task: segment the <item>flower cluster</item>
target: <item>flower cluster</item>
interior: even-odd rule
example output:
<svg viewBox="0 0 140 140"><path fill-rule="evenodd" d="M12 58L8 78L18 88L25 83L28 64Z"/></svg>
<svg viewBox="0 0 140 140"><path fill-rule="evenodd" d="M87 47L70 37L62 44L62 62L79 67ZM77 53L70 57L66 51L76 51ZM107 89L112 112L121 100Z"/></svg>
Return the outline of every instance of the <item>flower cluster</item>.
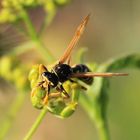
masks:
<svg viewBox="0 0 140 140"><path fill-rule="evenodd" d="M17 60L15 56L10 55L8 56L4 56L0 58L0 77L1 77L6 80L11 82L15 85L18 90L23 91L29 90L29 83L27 77L27 71L25 67L21 64L20 60Z"/></svg>
<svg viewBox="0 0 140 140"><path fill-rule="evenodd" d="M68 0L2 0L2 3L1 1L2 8L0 12L0 23L13 22L14 22L21 18L22 16L22 10L25 9L31 8L39 6L42 6L46 12L53 12L55 11L57 7L62 6L68 3L70 1Z"/></svg>
<svg viewBox="0 0 140 140"><path fill-rule="evenodd" d="M59 93L57 90L53 89L52 88L50 92L48 95L48 90L45 88L48 86L39 84L42 83L42 80L40 72L39 71L42 64L40 65L34 65L29 74L29 79L31 86L32 91L31 92L31 101L34 107L38 108L36 109L41 109L45 107L47 107L49 111L50 112L55 115L61 118L66 118L72 115L74 112L78 103L80 91L80 87L78 84L74 84L68 81L63 84L63 86L67 92L68 94L69 92L70 97L71 98L67 99L63 96L63 93Z"/></svg>

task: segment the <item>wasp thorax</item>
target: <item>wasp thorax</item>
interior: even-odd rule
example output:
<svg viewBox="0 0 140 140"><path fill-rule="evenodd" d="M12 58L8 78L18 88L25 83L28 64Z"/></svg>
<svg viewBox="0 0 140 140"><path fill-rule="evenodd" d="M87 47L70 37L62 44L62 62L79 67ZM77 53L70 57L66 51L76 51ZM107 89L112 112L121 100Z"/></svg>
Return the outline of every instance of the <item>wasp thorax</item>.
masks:
<svg viewBox="0 0 140 140"><path fill-rule="evenodd" d="M60 82L62 82L62 83L69 79L69 77L70 77L72 73L72 69L69 65L65 64L59 64L55 66L54 69L54 70L58 77Z"/></svg>

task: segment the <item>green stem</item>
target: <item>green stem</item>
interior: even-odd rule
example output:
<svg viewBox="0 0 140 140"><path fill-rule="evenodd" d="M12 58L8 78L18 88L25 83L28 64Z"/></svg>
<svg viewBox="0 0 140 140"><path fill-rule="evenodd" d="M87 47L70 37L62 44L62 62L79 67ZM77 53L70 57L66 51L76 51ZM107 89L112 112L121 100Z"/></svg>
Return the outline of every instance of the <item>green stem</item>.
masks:
<svg viewBox="0 0 140 140"><path fill-rule="evenodd" d="M9 52L9 54L16 55L21 55L21 54L26 52L33 48L35 44L34 42L30 41L26 42L28 43L21 44L21 45L14 48Z"/></svg>
<svg viewBox="0 0 140 140"><path fill-rule="evenodd" d="M95 100L94 99L94 103L88 98L83 94L81 94L80 103L84 109L87 113L90 119L93 124L96 124L97 129L99 134L100 140L110 140L109 133L108 129L107 122L106 118L103 117L101 111L102 113L99 103Z"/></svg>
<svg viewBox="0 0 140 140"><path fill-rule="evenodd" d="M50 63L54 61L54 58L50 52L44 45L37 34L37 33L32 23L26 10L23 9L21 15L24 21L28 31L30 38L31 36L32 42L33 40L36 44L36 47L40 53L44 58L45 60L46 58L47 62L51 62Z"/></svg>
<svg viewBox="0 0 140 140"><path fill-rule="evenodd" d="M99 137L100 137L100 140L110 140L108 128L107 124L107 120L102 117L100 113L100 112L95 111L98 109L93 110L92 108L89 113L89 117L90 117L92 123L95 124L96 124L97 129Z"/></svg>
<svg viewBox="0 0 140 140"><path fill-rule="evenodd" d="M54 58L47 48L45 48L45 47L37 33L32 23L26 10L23 9L21 14L24 21L27 29L28 31L28 33L33 42L34 42L36 43L36 47L40 53L44 58L45 59L50 63L54 61ZM37 130L38 127L45 116L48 110L46 109L48 108L44 108L33 125L25 137L24 140L28 140L31 139L31 138L36 130Z"/></svg>
<svg viewBox="0 0 140 140"><path fill-rule="evenodd" d="M98 132L101 140L109 140L110 139L109 136L108 130L106 129L106 125L104 123L98 128Z"/></svg>
<svg viewBox="0 0 140 140"><path fill-rule="evenodd" d="M48 12L46 18L44 18L44 20L41 26L39 33L40 37L41 37L46 29L50 24L53 20L56 14L56 11L50 11L52 12Z"/></svg>
<svg viewBox="0 0 140 140"><path fill-rule="evenodd" d="M100 140L110 140L108 129L108 127L106 122L103 118L99 118L96 120L95 121L97 128L100 138Z"/></svg>
<svg viewBox="0 0 140 140"><path fill-rule="evenodd" d="M27 94L23 93L18 93L18 95L17 95L15 100L11 106L9 111L7 115L4 120L5 121L1 124L0 131L0 140L3 140L6 136L14 121L16 117L19 112L19 111L22 106L24 102L25 96Z"/></svg>
<svg viewBox="0 0 140 140"><path fill-rule="evenodd" d="M37 119L34 124L33 124L31 128L23 140L30 140L33 135L42 121L43 120L45 116L48 111L48 109L46 108L44 108L39 115Z"/></svg>

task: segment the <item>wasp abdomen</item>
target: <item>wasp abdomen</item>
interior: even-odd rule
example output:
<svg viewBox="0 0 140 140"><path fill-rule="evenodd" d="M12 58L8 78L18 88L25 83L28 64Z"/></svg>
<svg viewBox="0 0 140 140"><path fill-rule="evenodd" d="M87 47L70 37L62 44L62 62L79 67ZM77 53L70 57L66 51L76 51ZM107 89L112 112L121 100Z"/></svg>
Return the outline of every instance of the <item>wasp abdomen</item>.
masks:
<svg viewBox="0 0 140 140"><path fill-rule="evenodd" d="M73 73L82 73L91 72L91 71L86 65L82 64L78 64L72 68ZM91 85L93 82L93 78L91 77L79 77L78 79L89 85Z"/></svg>

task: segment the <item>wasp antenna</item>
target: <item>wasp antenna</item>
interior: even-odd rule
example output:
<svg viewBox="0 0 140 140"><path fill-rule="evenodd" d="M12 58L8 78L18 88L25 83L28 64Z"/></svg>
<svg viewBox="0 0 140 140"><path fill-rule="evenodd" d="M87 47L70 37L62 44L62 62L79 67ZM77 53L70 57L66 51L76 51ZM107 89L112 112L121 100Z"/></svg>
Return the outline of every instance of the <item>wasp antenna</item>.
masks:
<svg viewBox="0 0 140 140"><path fill-rule="evenodd" d="M90 14L88 14L83 20L81 23L78 27L72 39L64 53L60 58L58 61L58 62L62 64L63 63L67 60L71 53L74 48L79 40L87 24L90 17Z"/></svg>

